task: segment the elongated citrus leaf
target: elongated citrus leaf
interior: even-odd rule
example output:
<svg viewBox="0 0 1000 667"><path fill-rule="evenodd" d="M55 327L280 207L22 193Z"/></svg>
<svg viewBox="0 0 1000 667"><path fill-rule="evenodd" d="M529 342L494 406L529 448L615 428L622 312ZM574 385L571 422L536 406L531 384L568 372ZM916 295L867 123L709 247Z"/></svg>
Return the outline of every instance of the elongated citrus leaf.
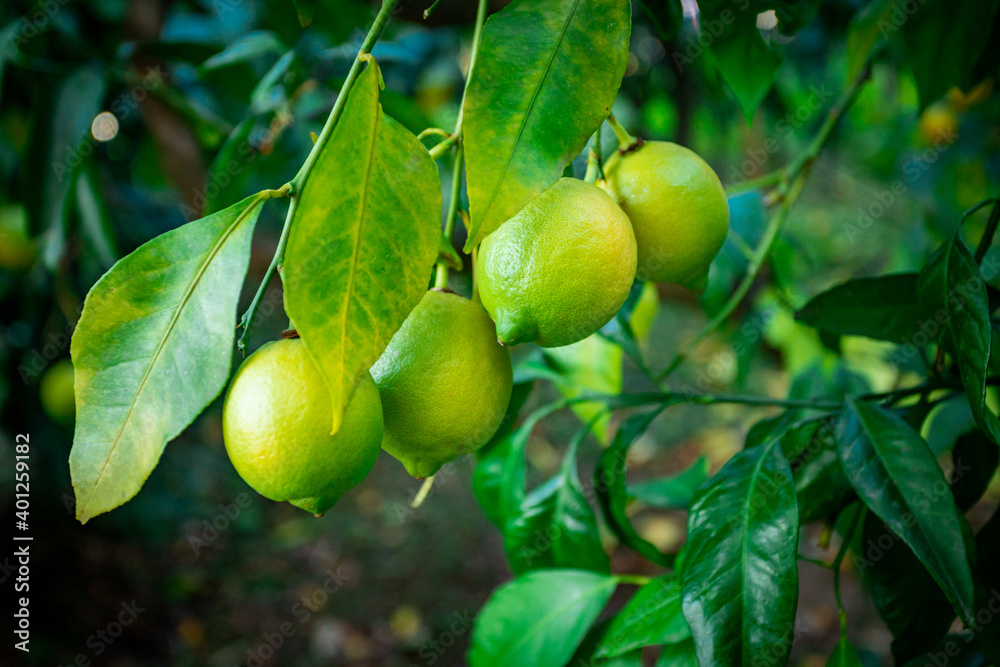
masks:
<svg viewBox="0 0 1000 667"><path fill-rule="evenodd" d="M360 376L378 359L399 327L424 294L439 245L441 194L437 168L427 151L409 131L384 114L378 101L380 73L372 60L351 90L343 112L303 189L286 250L283 277L287 311L330 390L333 407L333 433L339 428L345 407Z"/></svg>
<svg viewBox="0 0 1000 667"><path fill-rule="evenodd" d="M833 652L827 662L825 667L864 667L856 651L845 637L841 637Z"/></svg>
<svg viewBox="0 0 1000 667"><path fill-rule="evenodd" d="M636 438L644 432L650 424L662 411L662 407L652 411L635 415L627 419L619 428L611 445L602 452L595 469L594 486L598 501L607 524L614 534L627 546L653 562L669 567L673 565L675 555L662 553L658 548L640 535L633 526L626 512L627 495L626 488L626 472L628 452Z"/></svg>
<svg viewBox="0 0 1000 667"><path fill-rule="evenodd" d="M864 503L894 532L902 538L935 579L963 621L972 619L973 584L963 536L962 522L944 476L927 443L901 418L893 413L862 400L849 399L845 405L838 429L838 452L845 475ZM944 488L943 494L934 490Z"/></svg>
<svg viewBox="0 0 1000 667"><path fill-rule="evenodd" d="M121 505L136 494L157 463L167 442L177 436L222 390L230 371L237 302L249 258L249 245L262 200L254 196L213 215L185 225L153 239L114 265L90 290L70 349L74 366L77 413L70 468L77 504L77 518L82 522Z"/></svg>
<svg viewBox="0 0 1000 667"><path fill-rule="evenodd" d="M945 314L943 329L943 341L957 362L962 383L976 422L996 443L1000 444L1000 419L986 406L986 380L992 344L992 331L987 290L978 265L962 239L959 226L952 237L938 249L921 272L918 286L921 300L931 312Z"/></svg>
<svg viewBox="0 0 1000 667"><path fill-rule="evenodd" d="M784 664L791 647L798 591L797 569L798 521L795 488L790 468L777 440L739 452L703 486L693 501L688 520L688 535L683 568L683 611L691 629L700 665L752 665L757 657L767 655L777 664Z"/></svg>
<svg viewBox="0 0 1000 667"><path fill-rule="evenodd" d="M586 434L586 429L569 446L559 473L532 491L521 504L519 513L508 521L504 529L504 541L511 568L516 574L539 568L572 568L609 573L610 564L601 542L594 513L584 493L577 471L577 450L580 442Z"/></svg>
<svg viewBox="0 0 1000 667"><path fill-rule="evenodd" d="M855 564L864 581L879 612L894 637L891 648L896 664L905 665L922 653L932 649L947 633L956 615L941 589L915 555L885 523L872 513L866 513L861 538L862 548L855 556Z"/></svg>
<svg viewBox="0 0 1000 667"><path fill-rule="evenodd" d="M655 507L666 509L687 509L699 487L703 485L708 478L709 466L707 456L698 458L688 469L672 476L628 486L628 494L638 500Z"/></svg>
<svg viewBox="0 0 1000 667"><path fill-rule="evenodd" d="M527 574L501 587L494 593L480 612L473 630L468 659L470 667L496 667L502 665L522 667L550 667L566 664L611 596L617 584L617 578L588 571L574 570L539 570Z"/></svg>
<svg viewBox="0 0 1000 667"><path fill-rule="evenodd" d="M833 334L861 336L904 344L914 344L915 336L921 331L920 327L928 318L917 294L917 273L905 273L871 278L853 279L835 286L829 290L818 295L796 313L796 319L814 328ZM931 343L934 339L933 333L939 328L931 312L929 319L933 330L922 334Z"/></svg>
<svg viewBox="0 0 1000 667"><path fill-rule="evenodd" d="M609 113L626 68L631 24L631 3L627 0L517 0L487 20L464 104L464 131L471 223L465 251L469 251L485 237L560 177L565 166L582 151L587 141Z"/></svg>
<svg viewBox="0 0 1000 667"><path fill-rule="evenodd" d="M597 657L618 657L647 646L677 643L690 638L691 634L682 612L681 587L678 578L671 573L654 579L639 589L622 611L612 619L604 632L600 643L595 652Z"/></svg>
<svg viewBox="0 0 1000 667"><path fill-rule="evenodd" d="M666 645L656 663L656 667L698 667L698 664L695 647L693 640L688 639L678 643Z"/></svg>

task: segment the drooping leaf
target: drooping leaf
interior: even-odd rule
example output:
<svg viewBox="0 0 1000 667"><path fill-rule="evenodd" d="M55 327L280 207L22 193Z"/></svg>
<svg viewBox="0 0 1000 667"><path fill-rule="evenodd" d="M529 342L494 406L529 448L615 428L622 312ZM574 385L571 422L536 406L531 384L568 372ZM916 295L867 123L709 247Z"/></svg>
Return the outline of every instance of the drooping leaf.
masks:
<svg viewBox="0 0 1000 667"><path fill-rule="evenodd" d="M986 0L956 3L946 0L925 0L917 5L896 2L885 26L887 32L901 31L907 53L907 62L912 69L916 81L922 109L937 100L953 86L964 87L977 82L968 79L989 38L1000 0Z"/></svg>
<svg viewBox="0 0 1000 667"><path fill-rule="evenodd" d="M441 196L437 167L417 138L383 113L378 102L380 72L372 60L349 93L345 109L304 186L289 236L283 271L286 309L330 390L334 418L332 432L338 430L343 412L360 376L378 359L394 334L424 294L439 245Z"/></svg>
<svg viewBox="0 0 1000 667"><path fill-rule="evenodd" d="M797 565L798 531L799 524L794 485L790 468L776 440L766 444L739 452L703 486L693 501L688 520L688 532L683 571L683 612L690 626L700 665L751 665L755 656L768 655L777 664L784 664L791 646L798 593Z"/></svg>
<svg viewBox="0 0 1000 667"><path fill-rule="evenodd" d="M652 580L637 591L627 605L613 618L604 631L595 653L597 658L622 656L647 646L678 643L689 638L691 634L681 608L681 583L675 575L667 574Z"/></svg>
<svg viewBox="0 0 1000 667"><path fill-rule="evenodd" d="M850 502L853 497L852 489L842 470L837 453L836 416L827 416L803 422L787 430L780 439L782 449L792 471L798 502L800 522L804 524L831 515Z"/></svg>
<svg viewBox="0 0 1000 667"><path fill-rule="evenodd" d="M492 16L486 23L464 104L464 134L471 219L466 251L470 251L486 236L559 178L565 166L582 151L588 140L609 113L626 68L631 21L631 3L627 0L518 0Z"/></svg>
<svg viewBox="0 0 1000 667"><path fill-rule="evenodd" d="M838 285L816 296L796 313L796 319L816 329L839 335L861 336L903 344L913 344L914 339L926 317L926 310L920 302L917 291L917 273L905 273L871 278L854 279ZM926 342L934 342L932 337Z"/></svg>
<svg viewBox="0 0 1000 667"><path fill-rule="evenodd" d="M875 515L867 512L861 536L861 551L855 554L855 564L865 583L880 614L893 634L892 652L898 664L904 664L918 655L931 649L947 632L956 615L944 594L926 569L902 540Z"/></svg>
<svg viewBox="0 0 1000 667"><path fill-rule="evenodd" d="M661 40L668 42L674 39L683 24L683 7L680 0L639 0L638 4L654 26Z"/></svg>
<svg viewBox="0 0 1000 667"><path fill-rule="evenodd" d="M520 667L549 667L566 663L584 638L588 629L609 600L617 584L616 578L588 571L574 570L537 570L518 578L495 591L481 611L473 628L468 660L470 667L495 667L499 665L516 665Z"/></svg>
<svg viewBox="0 0 1000 667"><path fill-rule="evenodd" d="M665 509L687 509L699 487L708 479L709 465L707 457L702 456L685 470L673 476L649 481L628 486L628 494L636 499L654 507Z"/></svg>
<svg viewBox="0 0 1000 667"><path fill-rule="evenodd" d="M268 56L277 56L284 53L288 49L274 32L259 30L254 30L243 35L231 43L222 51L205 61L199 68L199 73L203 75L208 72L221 68Z"/></svg>
<svg viewBox="0 0 1000 667"><path fill-rule="evenodd" d="M86 64L73 71L64 79L38 95L31 113L37 118L33 124L34 129L25 153L25 163L22 169L24 200L29 210L33 236L44 234L42 238L41 258L50 270L57 265L65 250L68 230L68 197L75 182L75 175L88 156L95 151L96 142L90 134L91 123L100 110L106 88L106 73Z"/></svg>
<svg viewBox="0 0 1000 667"><path fill-rule="evenodd" d="M752 119L756 110L773 85L774 77L783 60L783 55L773 46L765 42L756 25L756 13L735 11L729 3L716 0L710 3L715 12L703 13L702 22L713 16L721 16L721 12L735 13L735 18L728 23L721 21L720 34L712 42L708 52L724 80L736 98L748 122Z"/></svg>
<svg viewBox="0 0 1000 667"><path fill-rule="evenodd" d="M827 662L825 667L863 667L863 664L854 648L845 637L841 637L833 652Z"/></svg>
<svg viewBox="0 0 1000 667"><path fill-rule="evenodd" d="M896 0L873 0L862 5L851 19L847 34L847 48L848 56L847 81L854 81L861 71L873 50L880 42L891 34L886 28L890 23L891 15Z"/></svg>
<svg viewBox="0 0 1000 667"><path fill-rule="evenodd" d="M908 545L934 578L962 619L969 620L972 614L973 585L963 536L962 521L941 470L925 441L901 418L893 413L863 400L849 399L845 405L838 428L838 452L845 475L865 505Z"/></svg>
<svg viewBox="0 0 1000 667"><path fill-rule="evenodd" d="M1000 463L1000 450L978 429L959 437L952 452L951 488L959 512L964 513L971 509L984 495Z"/></svg>
<svg viewBox="0 0 1000 667"><path fill-rule="evenodd" d="M610 571L610 564L601 542L594 513L585 495L577 471L577 449L588 430L583 430L568 447L559 473L529 493L521 504L518 514L509 518L504 528L504 545L513 573L518 574L541 568L566 568L590 570L606 573Z"/></svg>
<svg viewBox="0 0 1000 667"><path fill-rule="evenodd" d="M992 343L992 331L987 293L980 270L972 254L961 238L959 226L953 236L937 250L920 273L919 285L920 299L931 312L943 314L937 321L942 320L943 341L957 362L962 383L977 425L1000 445L1000 420L986 406L986 380Z"/></svg>
<svg viewBox="0 0 1000 667"><path fill-rule="evenodd" d="M167 442L177 436L222 390L230 371L237 302L248 262L250 241L262 200L254 196L222 211L159 236L115 264L91 289L71 343L77 406L74 442L70 455L70 469L77 502L77 517L82 523L133 498L154 468Z"/></svg>
<svg viewBox="0 0 1000 667"><path fill-rule="evenodd" d="M509 454L518 416L533 387L533 382L515 382L505 416L500 426L489 442L475 453L477 461L472 480L473 491L479 504L489 520L502 530L506 522L506 509L503 503L502 483L504 464Z"/></svg>
<svg viewBox="0 0 1000 667"><path fill-rule="evenodd" d="M659 409L632 416L621 424L611 445L602 452L595 470L594 486L599 504L608 526L623 543L649 560L668 567L672 566L674 555L664 554L651 543L638 534L626 513L627 491L626 467L628 452L635 439L646 430L651 422L663 411Z"/></svg>
<svg viewBox="0 0 1000 667"><path fill-rule="evenodd" d="M81 227L105 269L109 268L118 260L118 251L108 210L100 191L96 175L92 166L82 168L76 180L75 191L75 200L80 215Z"/></svg>
<svg viewBox="0 0 1000 667"><path fill-rule="evenodd" d="M656 663L656 667L698 667L698 664L694 641L691 638L678 643L666 645Z"/></svg>

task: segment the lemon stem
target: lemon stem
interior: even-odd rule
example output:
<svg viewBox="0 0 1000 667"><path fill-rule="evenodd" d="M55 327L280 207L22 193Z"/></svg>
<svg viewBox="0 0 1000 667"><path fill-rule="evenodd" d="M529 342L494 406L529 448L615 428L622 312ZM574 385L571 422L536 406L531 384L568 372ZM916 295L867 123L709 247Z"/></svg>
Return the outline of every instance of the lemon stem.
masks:
<svg viewBox="0 0 1000 667"><path fill-rule="evenodd" d="M636 144L638 140L626 130L612 112L607 118L607 122L617 136L619 143L619 150L626 151Z"/></svg>
<svg viewBox="0 0 1000 667"><path fill-rule="evenodd" d="M451 191L443 234L444 244L451 245L455 223L458 213L463 167L463 149L460 143L456 149L452 177ZM439 258L437 263L434 287L443 289L447 287L449 271L447 263L443 258Z"/></svg>
<svg viewBox="0 0 1000 667"><path fill-rule="evenodd" d="M602 175L600 150L601 142L601 127L595 133L588 154L586 173L584 179L587 183L593 184L597 181L598 177Z"/></svg>
<svg viewBox="0 0 1000 667"><path fill-rule="evenodd" d="M416 509L420 507L429 494L434 482L435 476L432 475L424 479L423 483L417 494L411 502L411 508Z"/></svg>

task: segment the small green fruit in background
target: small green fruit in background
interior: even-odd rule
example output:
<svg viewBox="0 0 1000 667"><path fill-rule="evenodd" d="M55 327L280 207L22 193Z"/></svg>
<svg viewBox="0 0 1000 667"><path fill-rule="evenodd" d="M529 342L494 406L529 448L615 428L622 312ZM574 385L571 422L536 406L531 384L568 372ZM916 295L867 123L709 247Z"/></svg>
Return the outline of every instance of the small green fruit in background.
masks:
<svg viewBox="0 0 1000 667"><path fill-rule="evenodd" d="M635 236L628 218L609 195L592 184L570 178L561 178L483 240L479 255L479 288L483 304L497 323L498 339L505 345L532 342L544 347L559 347L577 342L596 332L614 316L626 299L635 277L637 256Z"/></svg>
<svg viewBox="0 0 1000 667"><path fill-rule="evenodd" d="M47 415L55 421L65 425L71 425L75 417L74 373L71 360L63 359L52 365L43 375L40 385L40 397L43 408Z"/></svg>
<svg viewBox="0 0 1000 667"><path fill-rule="evenodd" d="M384 449L401 462L412 476L422 479L431 476L445 463L477 450L489 441L503 420L512 390L512 367L508 351L497 343L495 326L481 305L452 293L431 289L423 298L394 336L382 356L370 371L382 396L385 424Z"/></svg>
<svg viewBox="0 0 1000 667"><path fill-rule="evenodd" d="M27 212L23 205L0 206L0 268L8 269L17 272L23 272L30 268L36 260L37 252L34 244L27 234Z"/></svg>
<svg viewBox="0 0 1000 667"><path fill-rule="evenodd" d="M315 514L322 514L336 503L342 495L361 482L374 465L380 448L383 430L381 401L376 387L369 374L364 375L350 399L339 431L331 436L332 408L328 391L314 362L299 338L268 342L246 360L235 375L225 401L223 416L223 432L226 449L237 472L257 492L275 501L286 501Z"/></svg>
<svg viewBox="0 0 1000 667"><path fill-rule="evenodd" d="M713 169L699 156L689 149L670 142L651 141L623 154L616 152L607 162L604 168L606 180L602 185L620 205L632 222L638 249L637 280L677 284L699 293L704 291L707 285L709 267L725 241L729 225L729 205L723 186Z"/></svg>

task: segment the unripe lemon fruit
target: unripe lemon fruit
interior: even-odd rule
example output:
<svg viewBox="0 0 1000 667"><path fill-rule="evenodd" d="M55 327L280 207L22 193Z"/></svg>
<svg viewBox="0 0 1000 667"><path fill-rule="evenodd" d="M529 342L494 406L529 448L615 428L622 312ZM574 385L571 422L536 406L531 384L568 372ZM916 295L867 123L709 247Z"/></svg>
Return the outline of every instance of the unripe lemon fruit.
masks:
<svg viewBox="0 0 1000 667"><path fill-rule="evenodd" d="M512 367L508 351L497 343L494 324L480 305L453 293L431 290L423 298L391 340L383 355L371 370L383 401L385 428L382 448L402 463L413 477L425 478L435 474L440 467L464 454L474 452L488 442L503 420L512 390Z"/></svg>
<svg viewBox="0 0 1000 667"><path fill-rule="evenodd" d="M629 220L610 196L599 188L578 179L561 178L485 239L479 251L479 289L483 304L495 321L499 341L505 345L532 342L544 347L559 347L580 341L596 332L614 316L628 296L636 271L636 241Z"/></svg>
<svg viewBox="0 0 1000 667"><path fill-rule="evenodd" d="M721 248L728 232L730 211L727 198L720 180L712 168L693 151L670 142L651 141L623 154L616 152L607 162L604 169L606 180L602 185L615 199L631 220L638 247L637 279L677 284L696 292L703 292L707 285L709 266Z"/></svg>
<svg viewBox="0 0 1000 667"><path fill-rule="evenodd" d="M234 378L225 400L223 416L223 435L229 457L240 476L261 495L276 501L286 501L315 514L323 514L369 473L378 455L383 431L381 401L376 387L369 374L365 373L350 399L339 431L331 436L332 408L330 396L317 367L299 338L266 343L244 362Z"/></svg>

